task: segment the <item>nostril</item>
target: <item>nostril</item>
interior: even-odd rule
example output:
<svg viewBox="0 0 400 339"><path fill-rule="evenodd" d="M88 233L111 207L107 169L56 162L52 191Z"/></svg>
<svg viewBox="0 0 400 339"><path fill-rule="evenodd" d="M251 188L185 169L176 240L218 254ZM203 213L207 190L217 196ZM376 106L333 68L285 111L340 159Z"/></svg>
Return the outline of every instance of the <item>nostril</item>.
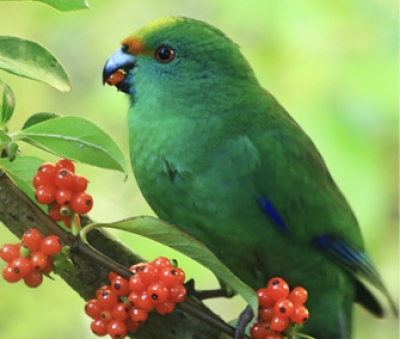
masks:
<svg viewBox="0 0 400 339"><path fill-rule="evenodd" d="M129 49L129 46L127 44L123 44L121 48L122 52L127 53Z"/></svg>

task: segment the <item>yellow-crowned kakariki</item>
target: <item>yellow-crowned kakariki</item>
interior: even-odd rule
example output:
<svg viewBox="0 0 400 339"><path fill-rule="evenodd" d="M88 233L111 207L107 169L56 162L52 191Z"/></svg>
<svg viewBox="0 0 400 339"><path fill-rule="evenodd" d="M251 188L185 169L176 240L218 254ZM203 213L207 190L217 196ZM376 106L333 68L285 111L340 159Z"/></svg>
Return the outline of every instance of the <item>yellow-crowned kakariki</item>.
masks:
<svg viewBox="0 0 400 339"><path fill-rule="evenodd" d="M142 194L159 217L185 230L201 241L242 280L254 289L262 288L271 277L278 276L286 280L291 287L302 286L308 290L309 298L306 305L310 312L310 319L301 331L319 339L351 338L352 308L355 301L379 317L383 316L383 307L380 301L387 299L396 313L396 308L365 249L358 223L349 205L332 178L316 146L301 128L270 93L261 87L251 67L236 45L217 28L198 20L179 17L166 17L150 23L121 42L123 46L109 58L103 72L104 81L119 69L125 73L125 79L115 86L130 97L128 122L131 165Z"/></svg>

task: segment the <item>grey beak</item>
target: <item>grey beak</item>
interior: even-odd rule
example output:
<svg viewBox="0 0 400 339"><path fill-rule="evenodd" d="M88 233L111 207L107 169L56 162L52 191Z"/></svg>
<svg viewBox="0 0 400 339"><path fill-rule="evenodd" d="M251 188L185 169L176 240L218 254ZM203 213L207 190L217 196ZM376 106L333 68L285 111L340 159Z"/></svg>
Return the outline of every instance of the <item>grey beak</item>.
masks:
<svg viewBox="0 0 400 339"><path fill-rule="evenodd" d="M122 70L128 72L135 67L136 60L135 56L131 55L124 51L124 47L122 47L109 57L104 67L103 72L103 85L110 76L118 70ZM129 94L130 86L129 79L127 76L123 81L116 85L117 88L122 91Z"/></svg>

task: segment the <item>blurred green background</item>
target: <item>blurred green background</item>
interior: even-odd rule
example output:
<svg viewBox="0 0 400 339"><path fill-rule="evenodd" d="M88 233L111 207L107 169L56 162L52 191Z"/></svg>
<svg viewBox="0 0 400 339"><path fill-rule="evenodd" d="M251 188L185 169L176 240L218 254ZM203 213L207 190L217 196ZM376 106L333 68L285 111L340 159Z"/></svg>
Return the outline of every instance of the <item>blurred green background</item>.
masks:
<svg viewBox="0 0 400 339"><path fill-rule="evenodd" d="M115 89L101 86L102 68L108 56L116 49L123 38L149 21L165 15L184 15L204 20L217 26L241 46L243 52L253 66L262 84L271 91L314 140L322 153L334 177L352 205L359 219L368 249L394 298L398 299L399 276L398 199L398 5L396 0L339 0L335 1L297 0L240 0L98 1L91 0L89 10L70 13L61 13L39 3L0 2L0 34L24 37L38 42L53 52L62 62L70 74L74 91L62 94L45 85L0 72L0 77L14 89L17 105L10 129L16 131L31 114L41 111L53 111L63 115L73 115L85 117L107 131L128 155L126 123L127 99ZM22 284L9 285L0 279L0 337L10 339L67 338L94 339L89 329L90 320L83 313L83 302L60 278L46 280L40 288L30 291ZM97 221L112 221L131 216L152 213L140 194L131 174L127 182L123 182L123 175L78 164L76 169L90 178L89 192L96 198L91 216ZM149 260L161 254L177 258L190 277L195 277L200 288L216 288L216 281L210 273L191 261L155 244L137 237L117 234ZM355 309L354 338L398 338L398 319L377 320L356 305ZM226 319L235 318L245 305L237 296L233 301L220 300L209 303ZM0 226L0 243L17 242L17 238ZM49 160L55 159L23 145L23 153L37 155Z"/></svg>

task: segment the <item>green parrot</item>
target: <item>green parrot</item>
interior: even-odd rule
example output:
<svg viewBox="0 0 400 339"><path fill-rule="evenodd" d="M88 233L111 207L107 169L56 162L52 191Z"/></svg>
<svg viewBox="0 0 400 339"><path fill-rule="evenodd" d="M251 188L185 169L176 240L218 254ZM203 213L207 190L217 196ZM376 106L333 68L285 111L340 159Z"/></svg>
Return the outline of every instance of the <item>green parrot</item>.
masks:
<svg viewBox="0 0 400 339"><path fill-rule="evenodd" d="M218 29L202 21L181 17L165 17L152 22L122 41L122 47L109 58L103 71L103 81L122 71L125 77L115 85L119 90L128 94L130 99L128 122L131 165L142 194L158 216L188 232L201 241L244 282L255 289L265 286L270 277L283 277L291 287L302 286L308 290L309 298L306 305L310 312L310 319L301 331L319 339L351 338L352 305L356 301L380 318L383 314L383 307L371 291L378 292L387 299L396 313L396 307L366 251L357 221L349 205L332 178L319 152L309 137L270 93L261 87L251 67L236 45Z"/></svg>

